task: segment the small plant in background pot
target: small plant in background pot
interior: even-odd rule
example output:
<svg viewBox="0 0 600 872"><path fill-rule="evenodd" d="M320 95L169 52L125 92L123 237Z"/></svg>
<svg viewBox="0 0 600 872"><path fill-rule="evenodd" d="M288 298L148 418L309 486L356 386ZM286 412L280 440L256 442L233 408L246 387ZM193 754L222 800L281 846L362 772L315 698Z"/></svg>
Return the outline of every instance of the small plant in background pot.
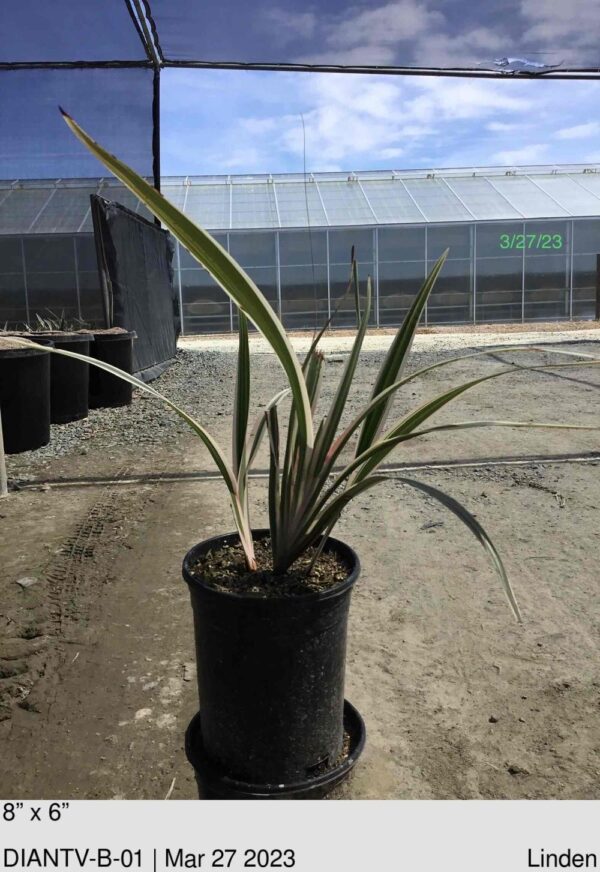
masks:
<svg viewBox="0 0 600 872"><path fill-rule="evenodd" d="M94 362L70 352L49 350L88 362L118 376L167 404L195 431L210 452L229 494L236 531L198 544L184 557L183 574L190 590L194 617L201 710L187 730L187 752L201 779L213 794L233 797L278 798L319 796L348 774L363 748L365 732L361 716L344 698L346 626L352 588L359 575L360 563L353 549L330 535L347 504L387 478L379 467L398 446L428 434L478 427L527 427L599 429L574 425L491 420L430 424L433 415L474 386L517 372L600 364L591 355L562 354L588 358L583 361L506 368L447 390L396 420L389 419L393 401L404 386L428 372L486 351L444 360L406 376L405 365L421 314L446 258L443 253L420 289L380 368L368 403L345 427L342 423L369 321L371 302L370 280L361 296L356 261L352 262L350 288L354 294L359 328L330 405L320 409L324 357L318 346L325 328L316 336L303 362L299 363L282 325L259 289L233 259L208 233L195 225L132 170L93 141L72 119L65 115L68 125L91 152L153 212L219 283L239 308L239 348L232 430L232 459L199 422L151 387L105 363ZM288 388L275 395L262 412L251 416L248 317L270 344L286 373ZM424 482L396 475L393 479L441 503L460 519L488 552L515 617L520 620L519 608L498 552L476 518L452 497ZM249 472L263 438L269 445L268 529L253 530L250 517ZM286 429L280 426L282 403L289 404ZM540 351L521 347L503 350Z"/></svg>

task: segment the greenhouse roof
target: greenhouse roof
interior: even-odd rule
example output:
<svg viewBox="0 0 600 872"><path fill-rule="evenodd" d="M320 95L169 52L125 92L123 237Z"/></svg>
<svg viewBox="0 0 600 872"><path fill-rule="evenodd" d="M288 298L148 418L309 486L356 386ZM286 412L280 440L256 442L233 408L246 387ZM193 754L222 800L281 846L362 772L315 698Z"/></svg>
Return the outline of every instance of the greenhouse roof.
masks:
<svg viewBox="0 0 600 872"><path fill-rule="evenodd" d="M511 168L468 168L444 170L377 171L335 173L183 177L162 177L162 193L193 220L212 231L232 230L462 222L600 216L600 165L566 165ZM113 179L0 181L0 234L39 234L92 232L89 194L97 193L150 217L134 196Z"/></svg>

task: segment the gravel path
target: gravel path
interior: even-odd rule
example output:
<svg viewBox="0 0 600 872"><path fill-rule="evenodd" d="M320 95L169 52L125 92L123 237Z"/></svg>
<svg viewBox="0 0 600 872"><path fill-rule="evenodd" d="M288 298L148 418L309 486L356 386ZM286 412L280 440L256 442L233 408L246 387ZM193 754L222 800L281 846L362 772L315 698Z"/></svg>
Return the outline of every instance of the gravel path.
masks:
<svg viewBox="0 0 600 872"><path fill-rule="evenodd" d="M596 341L600 338L600 331L593 327L588 329L509 331L496 332L476 331L428 333L419 333L414 337L413 352L456 350L502 345L554 344L563 342ZM237 348L237 337L188 336L179 339L180 348L191 350L230 352ZM347 352L351 349L354 339L353 335L346 335L345 331L339 334L331 333L322 339L320 346L325 353ZM388 349L393 339L394 334L386 332L375 332L366 336L363 345L364 351L384 351ZM313 338L309 335L295 335L290 336L294 350L298 353L307 352ZM268 343L260 336L254 334L251 338L251 351L255 353L272 353Z"/></svg>
<svg viewBox="0 0 600 872"><path fill-rule="evenodd" d="M43 448L6 458L9 478L25 481L40 476L53 459L86 454L93 448L108 456L124 452L136 456L153 448L180 445L190 430L173 412L142 391L134 391L134 402L126 408L91 410L87 419L52 427L51 443ZM181 340L175 363L152 386L199 419L226 446L230 440L229 429L236 368L236 339L195 338ZM497 334L487 332L424 334L416 337L407 370L416 369L462 352L489 347L532 344L550 347L575 343L572 349L600 355L600 331L592 329L553 332ZM274 356L260 337L251 337L251 354L253 389L253 406L257 408L285 385L285 378ZM367 336L348 412L356 410L367 395L392 339L392 335ZM334 335L323 338L323 347L331 367L331 374L327 373L323 401L329 400L353 336ZM293 347L300 355L309 347L310 337L292 337ZM476 360L478 371L492 363L498 368L499 362L481 358ZM458 366L451 371L455 381L462 373Z"/></svg>

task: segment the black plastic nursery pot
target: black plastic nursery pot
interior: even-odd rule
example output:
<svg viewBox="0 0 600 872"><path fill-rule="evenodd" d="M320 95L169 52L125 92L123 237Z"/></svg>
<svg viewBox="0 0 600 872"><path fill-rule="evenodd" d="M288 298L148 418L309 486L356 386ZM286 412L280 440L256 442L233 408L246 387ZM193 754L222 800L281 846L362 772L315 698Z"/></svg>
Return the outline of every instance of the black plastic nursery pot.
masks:
<svg viewBox="0 0 600 872"><path fill-rule="evenodd" d="M364 747L365 729L361 716L344 698L347 621L352 589L359 576L360 563L353 549L338 540L329 537L324 550L336 553L349 568L345 580L327 590L305 594L263 597L217 590L190 570L200 555L239 540L237 533L206 540L190 550L183 561L183 576L189 587L194 619L200 712L189 725L185 751L208 795L232 798L318 798L349 774ZM270 535L267 530L254 531L255 540Z"/></svg>
<svg viewBox="0 0 600 872"><path fill-rule="evenodd" d="M88 414L89 365L80 361L53 354L50 365L51 379L51 422L56 425L86 418ZM63 333L41 334L26 334L36 342L38 338L51 340L56 348L88 356L92 334Z"/></svg>
<svg viewBox="0 0 600 872"><path fill-rule="evenodd" d="M7 454L14 454L29 450L33 450L48 444L50 437L50 354L33 348L31 349L4 349L0 351L0 408L2 416L4 447Z"/></svg>
<svg viewBox="0 0 600 872"><path fill-rule="evenodd" d="M100 331L94 331L90 351L91 357L119 368L129 374L133 373L133 342L137 335L134 331L115 333ZM132 385L119 378L92 365L89 374L89 402L90 408L119 407L131 404L132 398Z"/></svg>

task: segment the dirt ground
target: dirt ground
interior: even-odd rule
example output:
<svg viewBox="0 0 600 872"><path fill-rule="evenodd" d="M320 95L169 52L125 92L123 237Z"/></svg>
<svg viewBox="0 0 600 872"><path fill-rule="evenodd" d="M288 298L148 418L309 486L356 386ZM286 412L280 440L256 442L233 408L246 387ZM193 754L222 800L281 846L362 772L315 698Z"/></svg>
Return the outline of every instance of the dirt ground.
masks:
<svg viewBox="0 0 600 872"><path fill-rule="evenodd" d="M600 798L600 527L600 433L495 428L429 436L396 453L393 462L411 467L410 475L445 489L472 510L500 548L525 617L524 625L515 624L483 549L452 515L394 479L356 501L339 523L338 534L357 550L364 568L351 607L346 696L361 710L368 729L367 747L352 779L337 792L337 798ZM206 475L215 472L200 442L161 411L146 413L155 404L137 395L130 410L92 412L87 424L66 425L61 453L43 450L9 458L9 476L19 487L0 503L0 790L1 798L156 798L193 799L198 792L182 746L185 727L197 709L191 612L179 565L185 551L199 540L232 528L224 486ZM537 420L598 425L599 371L589 368L540 373L522 372L478 386L437 415L436 422L481 419ZM185 403L226 445L236 355L186 350L155 386ZM524 355L502 354L446 366L411 384L395 405L399 413L458 382L525 359ZM261 353L254 358L253 398L262 404L284 383L274 356ZM367 396L383 354L365 353L350 412ZM253 481L256 527L266 519L266 481ZM331 357L324 376L329 389L341 374L343 358ZM599 341L556 346L600 355ZM442 358L430 351L413 355L413 369ZM556 360L549 346L536 360Z"/></svg>

